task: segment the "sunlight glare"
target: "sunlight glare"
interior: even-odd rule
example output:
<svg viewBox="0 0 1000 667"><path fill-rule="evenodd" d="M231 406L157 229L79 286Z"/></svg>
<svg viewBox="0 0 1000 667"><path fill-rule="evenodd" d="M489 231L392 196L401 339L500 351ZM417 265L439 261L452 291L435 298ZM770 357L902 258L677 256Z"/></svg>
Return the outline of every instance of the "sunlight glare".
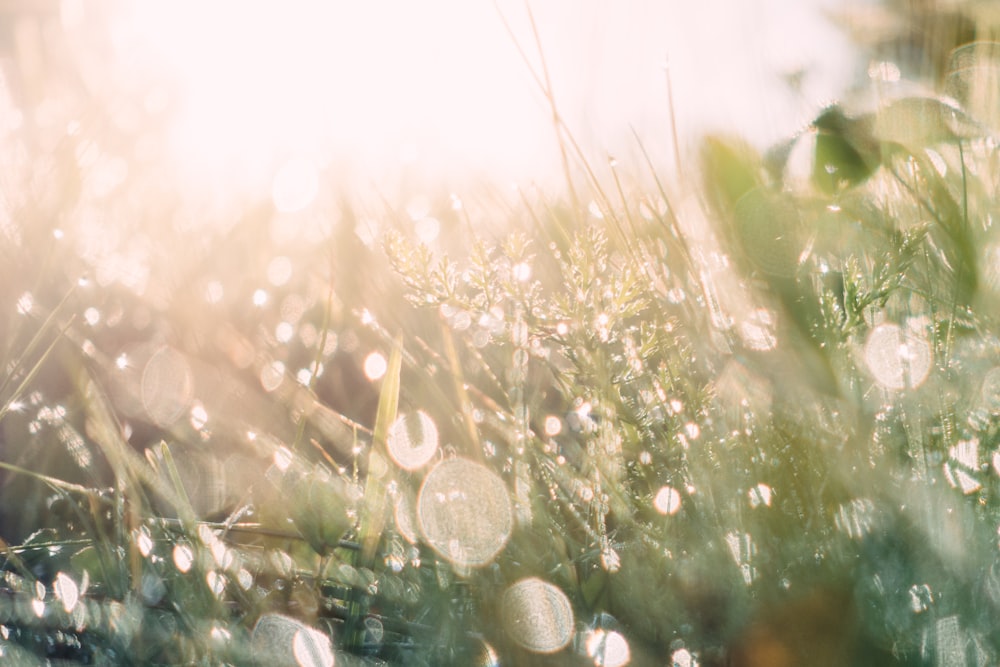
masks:
<svg viewBox="0 0 1000 667"><path fill-rule="evenodd" d="M331 3L308 0L179 0L169 3L132 3L121 19L116 42L120 59L134 62L138 72L151 68L172 83L174 119L169 148L179 163L207 173L201 175L255 187L273 183L275 203L283 211L284 180L275 162L303 158L322 170L332 162L354 169L401 167L404 153L421 163L430 158L443 165L456 155L523 160L515 148L547 129L536 123L537 105L525 102L526 74L494 12L450 0L416 4L385 0L368 3ZM300 183L295 192L301 196L307 189ZM304 197L293 197L293 205L301 204Z"/></svg>

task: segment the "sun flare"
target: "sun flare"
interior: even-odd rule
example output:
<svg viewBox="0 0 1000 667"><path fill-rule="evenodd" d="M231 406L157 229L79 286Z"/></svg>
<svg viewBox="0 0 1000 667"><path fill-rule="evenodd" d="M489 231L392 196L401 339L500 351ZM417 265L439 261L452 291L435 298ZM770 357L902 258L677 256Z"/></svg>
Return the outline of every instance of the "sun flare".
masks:
<svg viewBox="0 0 1000 667"><path fill-rule="evenodd" d="M175 159L201 175L220 175L254 186L270 181L279 165L292 158L356 173L422 161L436 167L474 154L484 161L483 168L501 168L519 157L512 152L534 133L542 132L536 121L537 108L525 94L528 82L499 20L480 9L470 10L462 3L439 0L418 6L402 2L345 3L263 0L168 3L130 3L119 18L116 41L120 59L161 75L178 99L168 145Z"/></svg>

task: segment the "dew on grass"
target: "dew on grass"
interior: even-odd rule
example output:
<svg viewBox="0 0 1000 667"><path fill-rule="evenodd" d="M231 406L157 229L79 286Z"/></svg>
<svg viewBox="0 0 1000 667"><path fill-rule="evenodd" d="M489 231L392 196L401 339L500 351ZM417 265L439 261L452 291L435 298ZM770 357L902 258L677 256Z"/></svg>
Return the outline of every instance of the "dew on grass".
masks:
<svg viewBox="0 0 1000 667"><path fill-rule="evenodd" d="M502 480L494 473L482 465L463 459L457 458L443 461L435 466L426 477L417 497L417 517L421 532L428 544L444 558L459 566L481 566L490 563L505 546L513 527L513 516L509 494Z"/></svg>
<svg viewBox="0 0 1000 667"><path fill-rule="evenodd" d="M574 631L574 618L570 601L561 589L540 579L532 577L520 580L508 588L504 594L502 604L502 615L504 627L511 639L527 650L539 653L553 653L565 647L571 641Z"/></svg>
<svg viewBox="0 0 1000 667"><path fill-rule="evenodd" d="M671 657L670 667L698 667L698 663L693 654L685 648L681 648L674 651Z"/></svg>
<svg viewBox="0 0 1000 667"><path fill-rule="evenodd" d="M421 243L428 244L432 243L439 237L441 224L436 218L427 216L417 220L414 225L414 232Z"/></svg>
<svg viewBox="0 0 1000 667"><path fill-rule="evenodd" d="M152 422L159 426L168 426L176 422L187 409L191 402L194 384L191 369L184 355L170 347L164 345L151 355L142 372L140 387L141 400L147 415Z"/></svg>
<svg viewBox="0 0 1000 667"><path fill-rule="evenodd" d="M623 667L629 663L631 659L630 648L626 638L617 631L610 631L603 629L596 629L588 634L585 644L587 654L593 661L594 667Z"/></svg>
<svg viewBox="0 0 1000 667"><path fill-rule="evenodd" d="M746 585L751 585L756 577L756 568L752 565L756 554L756 546L752 537L749 533L733 532L725 534L725 540L733 559L739 568Z"/></svg>
<svg viewBox="0 0 1000 667"><path fill-rule="evenodd" d="M562 430L562 421L557 415L549 415L545 418L544 425L544 431L547 436L553 437L559 434Z"/></svg>
<svg viewBox="0 0 1000 667"><path fill-rule="evenodd" d="M153 549L154 543L147 528L143 527L136 532L135 541L140 553L144 557L148 557Z"/></svg>
<svg viewBox="0 0 1000 667"><path fill-rule="evenodd" d="M22 315L25 315L31 312L34 307L34 299L31 292L24 292L18 299L16 308L18 313Z"/></svg>
<svg viewBox="0 0 1000 667"><path fill-rule="evenodd" d="M208 572L205 577L206 584L211 592L216 596L221 596L225 589L227 581L225 576L213 570Z"/></svg>
<svg viewBox="0 0 1000 667"><path fill-rule="evenodd" d="M979 441L976 437L960 441L948 449L949 459L944 465L944 471L946 478L953 488L959 488L962 493L967 495L981 489L982 485L974 475L979 466Z"/></svg>
<svg viewBox="0 0 1000 667"><path fill-rule="evenodd" d="M386 443L389 455L402 468L406 470L416 470L428 463L434 456L438 448L438 430L432 418L423 411L401 414L392 424L386 437Z"/></svg>
<svg viewBox="0 0 1000 667"><path fill-rule="evenodd" d="M255 664L261 667L333 667L335 660L333 649L330 639L327 635L292 618L278 614L269 613L261 616L255 625L251 635L251 651Z"/></svg>
<svg viewBox="0 0 1000 667"><path fill-rule="evenodd" d="M192 567L194 559L194 555L190 546L183 544L175 544L172 556L174 564L178 571L182 573L187 573Z"/></svg>
<svg viewBox="0 0 1000 667"><path fill-rule="evenodd" d="M875 525L875 507L873 502L866 498L857 498L840 505L834 517L836 527L853 539L860 539L871 532Z"/></svg>
<svg viewBox="0 0 1000 667"><path fill-rule="evenodd" d="M381 379L387 371L388 367L387 360L384 355L376 351L368 354L363 363L363 370L366 377L371 381L375 381Z"/></svg>
<svg viewBox="0 0 1000 667"><path fill-rule="evenodd" d="M654 507L660 514L667 515L674 515L681 509L681 497L679 492L674 488L670 486L662 486L659 490L654 498Z"/></svg>
<svg viewBox="0 0 1000 667"><path fill-rule="evenodd" d="M275 328L275 339L280 343L288 343L293 338L295 330L292 324L285 321L280 321Z"/></svg>
<svg viewBox="0 0 1000 667"><path fill-rule="evenodd" d="M199 401L195 401L190 410L189 419L190 424L194 430L199 431L203 430L207 424L209 419L208 414L203 404Z"/></svg>
<svg viewBox="0 0 1000 667"><path fill-rule="evenodd" d="M927 611L930 607L934 600L933 594L929 585L925 584L919 585L915 584L909 589L910 601L910 607L913 612L917 614Z"/></svg>
<svg viewBox="0 0 1000 667"><path fill-rule="evenodd" d="M889 323L878 325L871 331L865 343L864 354L868 368L878 383L889 389L899 390L919 387L929 375L932 360L930 342L916 331Z"/></svg>
<svg viewBox="0 0 1000 667"><path fill-rule="evenodd" d="M263 389L267 392L274 392L282 383L285 376L285 366L283 362L276 360L266 365L261 369L259 379Z"/></svg>
<svg viewBox="0 0 1000 667"><path fill-rule="evenodd" d="M79 600L80 593L78 585L73 579L63 572L58 572L53 582L53 591L56 599L60 601L66 613L71 613L76 606Z"/></svg>
<svg viewBox="0 0 1000 667"><path fill-rule="evenodd" d="M749 501L752 508L763 506L770 507L772 500L772 490L770 486L764 483L759 483L750 489L748 492Z"/></svg>

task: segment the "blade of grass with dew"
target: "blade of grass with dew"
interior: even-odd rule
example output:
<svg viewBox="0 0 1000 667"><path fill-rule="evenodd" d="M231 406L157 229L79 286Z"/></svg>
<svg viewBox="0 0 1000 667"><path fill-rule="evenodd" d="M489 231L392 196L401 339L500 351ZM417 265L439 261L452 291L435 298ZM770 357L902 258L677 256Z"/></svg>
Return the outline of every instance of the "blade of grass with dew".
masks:
<svg viewBox="0 0 1000 667"><path fill-rule="evenodd" d="M403 352L402 335L398 335L390 354L380 393L371 448L368 459L367 474L359 526L359 540L362 546L361 555L361 565L370 566L373 560L378 543L383 533L388 506L387 495L390 472L386 442L388 432L397 415L400 389L400 380Z"/></svg>

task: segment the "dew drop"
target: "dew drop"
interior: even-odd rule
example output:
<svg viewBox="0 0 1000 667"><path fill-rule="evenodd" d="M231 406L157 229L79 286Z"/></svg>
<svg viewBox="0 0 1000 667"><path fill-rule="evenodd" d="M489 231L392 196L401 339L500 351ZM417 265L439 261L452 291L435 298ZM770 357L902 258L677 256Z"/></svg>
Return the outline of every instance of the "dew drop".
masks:
<svg viewBox="0 0 1000 667"><path fill-rule="evenodd" d="M279 667L332 667L336 661L330 638L323 633L287 616L269 613L261 616L254 627L251 637L251 650L255 664Z"/></svg>
<svg viewBox="0 0 1000 667"><path fill-rule="evenodd" d="M570 601L561 589L538 578L525 578L508 588L503 597L502 616L505 629L512 640L527 650L539 653L554 653L567 645L573 637L574 617Z"/></svg>
<svg viewBox="0 0 1000 667"><path fill-rule="evenodd" d="M898 325L887 323L878 326L870 332L865 344L865 359L870 371L878 383L889 389L899 390L918 387L928 376L932 362L930 344L926 339L909 328L905 330Z"/></svg>
<svg viewBox="0 0 1000 667"><path fill-rule="evenodd" d="M173 562L178 571L182 573L187 573L191 568L193 563L194 557L192 550L189 546L181 544L176 544L173 550Z"/></svg>
<svg viewBox="0 0 1000 667"><path fill-rule="evenodd" d="M420 490L417 500L417 516L421 531L428 544L443 557L457 565L480 566L490 563L505 546L513 527L513 516L509 494L502 480L494 473L482 465L461 458L442 461L429 472Z"/></svg>
<svg viewBox="0 0 1000 667"><path fill-rule="evenodd" d="M71 613L78 603L79 597L79 589L75 581L63 572L58 572L53 583L53 588L56 599L60 600L64 609L67 613Z"/></svg>
<svg viewBox="0 0 1000 667"><path fill-rule="evenodd" d="M262 367L260 374L260 382L265 391L272 392L278 388L283 382L285 375L285 366L283 362L276 360Z"/></svg>
<svg viewBox="0 0 1000 667"><path fill-rule="evenodd" d="M587 655L592 659L595 667L623 667L629 663L631 659L629 644L623 635L616 631L609 631L602 629L598 629L589 633L586 642Z"/></svg>
<svg viewBox="0 0 1000 667"><path fill-rule="evenodd" d="M670 486L664 486L659 489L654 499L654 506L658 512L664 515L674 515L680 510L681 504L681 497L679 492L674 488Z"/></svg>
<svg viewBox="0 0 1000 667"><path fill-rule="evenodd" d="M363 365L364 375L371 381L375 381L381 379L387 371L387 360L380 352L372 352L366 356Z"/></svg>
<svg viewBox="0 0 1000 667"><path fill-rule="evenodd" d="M400 467L406 470L416 470L423 466L432 459L438 448L438 430L432 418L423 411L419 411L400 415L392 425L386 437L386 443L389 454Z"/></svg>

